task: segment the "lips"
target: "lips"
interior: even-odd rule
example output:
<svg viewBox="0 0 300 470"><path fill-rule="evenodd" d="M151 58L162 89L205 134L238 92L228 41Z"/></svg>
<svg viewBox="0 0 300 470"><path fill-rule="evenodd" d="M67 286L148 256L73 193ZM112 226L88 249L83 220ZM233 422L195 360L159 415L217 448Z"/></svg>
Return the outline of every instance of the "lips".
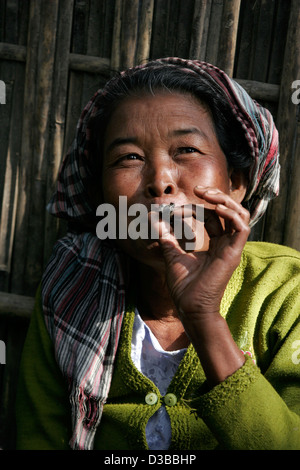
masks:
<svg viewBox="0 0 300 470"><path fill-rule="evenodd" d="M156 205L160 206L161 205L167 205L174 204L176 207L181 206L188 204L189 204L189 202L187 198L184 194L173 195L169 194L171 195L166 195L162 197L156 197L152 199L148 199L147 201L147 205L149 204L150 206L155 204Z"/></svg>

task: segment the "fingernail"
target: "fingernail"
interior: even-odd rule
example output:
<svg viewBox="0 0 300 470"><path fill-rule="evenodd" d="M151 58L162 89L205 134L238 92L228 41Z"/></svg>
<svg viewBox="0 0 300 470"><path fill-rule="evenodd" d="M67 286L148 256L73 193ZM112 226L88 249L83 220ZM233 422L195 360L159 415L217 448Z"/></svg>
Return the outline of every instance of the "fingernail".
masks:
<svg viewBox="0 0 300 470"><path fill-rule="evenodd" d="M220 192L216 190L207 190L206 193L208 194L215 195L213 194L217 194Z"/></svg>

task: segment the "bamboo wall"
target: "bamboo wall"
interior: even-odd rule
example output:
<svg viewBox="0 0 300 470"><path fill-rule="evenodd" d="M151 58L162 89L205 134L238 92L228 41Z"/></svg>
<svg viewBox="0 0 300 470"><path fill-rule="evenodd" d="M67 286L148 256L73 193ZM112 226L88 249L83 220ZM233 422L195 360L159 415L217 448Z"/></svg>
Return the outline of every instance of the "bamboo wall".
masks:
<svg viewBox="0 0 300 470"><path fill-rule="evenodd" d="M271 204L265 217L252 232L250 239L281 243L300 249L300 195L298 182L300 178L300 125L299 108L291 99L293 81L300 78L300 4L297 0L11 0L0 0L0 79L6 83L6 105L0 105L0 291L7 293L0 294L0 339L6 341L6 359L12 362L0 371L0 445L11 446L11 438L7 431L10 414L10 390L14 388L20 348L23 340L21 320L26 326L33 296L56 238L64 233L64 225L46 214L45 206L53 190L61 158L72 141L77 120L84 105L109 76L111 70L118 70L146 60L171 55L205 60L220 67L243 84L252 96L272 111L280 132L282 176L280 197Z"/></svg>

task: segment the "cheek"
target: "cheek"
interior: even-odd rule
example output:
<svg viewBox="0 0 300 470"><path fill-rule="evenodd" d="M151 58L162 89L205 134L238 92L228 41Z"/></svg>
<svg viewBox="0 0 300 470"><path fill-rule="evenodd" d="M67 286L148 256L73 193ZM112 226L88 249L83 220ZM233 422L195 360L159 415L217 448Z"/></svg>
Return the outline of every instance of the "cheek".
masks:
<svg viewBox="0 0 300 470"><path fill-rule="evenodd" d="M230 180L226 164L214 164L203 162L195 164L190 168L188 172L183 172L181 173L183 185L192 189L197 185L218 188L224 192L229 193L230 184Z"/></svg>
<svg viewBox="0 0 300 470"><path fill-rule="evenodd" d="M119 197L120 195L125 196L130 200L133 195L137 192L137 189L140 185L140 180L139 175L135 172L127 171L123 171L119 172L114 170L110 171L103 171L102 185L103 191L103 196L104 202L110 203L116 206L118 205Z"/></svg>
<svg viewBox="0 0 300 470"><path fill-rule="evenodd" d="M108 203L115 205L115 204L118 199L119 192L118 181L108 175L104 172L102 180L102 182L103 202Z"/></svg>
<svg viewBox="0 0 300 470"><path fill-rule="evenodd" d="M230 178L228 172L227 165L225 166L220 166L215 173L214 179L216 183L215 186L219 189L226 193L229 193L230 187Z"/></svg>

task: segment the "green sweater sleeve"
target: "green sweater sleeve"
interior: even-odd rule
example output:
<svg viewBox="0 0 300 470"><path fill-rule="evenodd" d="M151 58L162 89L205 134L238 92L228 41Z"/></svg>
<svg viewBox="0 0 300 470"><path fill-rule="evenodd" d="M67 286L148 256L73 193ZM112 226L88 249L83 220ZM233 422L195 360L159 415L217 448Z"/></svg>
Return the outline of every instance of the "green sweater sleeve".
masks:
<svg viewBox="0 0 300 470"><path fill-rule="evenodd" d="M41 311L41 298L39 290L36 297L36 302L23 351L20 372L16 405L17 440L16 447L20 450L60 450L69 449L68 443L71 433L71 414L66 385L55 360L53 347L46 329Z"/></svg>

